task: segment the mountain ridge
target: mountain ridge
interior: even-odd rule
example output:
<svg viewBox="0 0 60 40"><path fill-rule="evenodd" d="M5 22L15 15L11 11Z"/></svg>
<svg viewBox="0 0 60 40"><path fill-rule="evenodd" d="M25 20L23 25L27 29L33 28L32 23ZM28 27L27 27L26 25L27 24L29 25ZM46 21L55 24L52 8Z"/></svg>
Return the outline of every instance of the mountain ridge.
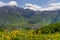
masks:
<svg viewBox="0 0 60 40"><path fill-rule="evenodd" d="M12 6L2 6L4 7L0 7L0 25L13 25L25 28L36 29L37 29L44 26L51 24L51 23L60 22L60 17L59 19L60 15L60 10L48 11L36 11L28 9L21 8L16 6L10 7Z"/></svg>

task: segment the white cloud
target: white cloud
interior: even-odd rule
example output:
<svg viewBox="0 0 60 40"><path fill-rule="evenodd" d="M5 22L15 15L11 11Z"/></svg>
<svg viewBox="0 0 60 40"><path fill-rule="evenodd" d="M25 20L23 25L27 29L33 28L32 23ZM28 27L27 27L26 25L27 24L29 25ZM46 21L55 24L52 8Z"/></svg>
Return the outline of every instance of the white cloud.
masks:
<svg viewBox="0 0 60 40"><path fill-rule="evenodd" d="M35 5L28 3L26 3L24 8L27 9L35 10L36 11L41 9L42 7Z"/></svg>
<svg viewBox="0 0 60 40"><path fill-rule="evenodd" d="M60 9L60 3L50 3L52 4L48 4L50 5L46 8L44 9L49 10L55 10Z"/></svg>
<svg viewBox="0 0 60 40"><path fill-rule="evenodd" d="M7 4L13 6L14 5L18 6L16 2L14 1L12 1Z"/></svg>
<svg viewBox="0 0 60 40"><path fill-rule="evenodd" d="M57 2L57 0L49 0L48 3L52 3Z"/></svg>
<svg viewBox="0 0 60 40"><path fill-rule="evenodd" d="M12 2L7 3L0 1L0 7L4 6L8 6L6 5L10 6L14 6L14 5L18 6L16 2L14 1L10 1Z"/></svg>
<svg viewBox="0 0 60 40"><path fill-rule="evenodd" d="M44 11L44 10L48 11L60 9L60 3L52 3L48 5L48 6L44 8L40 6L27 3L26 3L24 8L27 9L29 9L37 11L39 10L40 11Z"/></svg>
<svg viewBox="0 0 60 40"><path fill-rule="evenodd" d="M0 2L0 7L3 6L7 5L5 4L7 3Z"/></svg>

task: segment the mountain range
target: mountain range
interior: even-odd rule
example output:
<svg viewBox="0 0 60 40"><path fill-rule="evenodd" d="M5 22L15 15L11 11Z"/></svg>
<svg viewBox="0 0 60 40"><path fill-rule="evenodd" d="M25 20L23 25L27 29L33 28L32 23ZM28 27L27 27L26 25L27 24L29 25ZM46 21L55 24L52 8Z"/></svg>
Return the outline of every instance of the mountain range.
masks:
<svg viewBox="0 0 60 40"><path fill-rule="evenodd" d="M7 27L10 25L11 26L19 28L32 29L37 29L44 26L48 25L53 23L60 22L60 10L58 9L59 10L46 11L47 10L43 11L35 11L30 9L26 9L15 6L2 6L4 7L0 7L0 25L3 25Z"/></svg>

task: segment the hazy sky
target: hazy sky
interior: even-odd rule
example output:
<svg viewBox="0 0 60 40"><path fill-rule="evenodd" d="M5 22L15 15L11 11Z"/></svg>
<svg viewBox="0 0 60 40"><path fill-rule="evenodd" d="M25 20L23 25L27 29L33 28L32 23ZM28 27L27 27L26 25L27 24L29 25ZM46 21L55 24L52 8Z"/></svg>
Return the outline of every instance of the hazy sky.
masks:
<svg viewBox="0 0 60 40"><path fill-rule="evenodd" d="M17 2L19 6L23 6L27 3L35 4L36 5L44 7L51 3L60 3L60 0L0 0L0 1L5 2L16 1Z"/></svg>

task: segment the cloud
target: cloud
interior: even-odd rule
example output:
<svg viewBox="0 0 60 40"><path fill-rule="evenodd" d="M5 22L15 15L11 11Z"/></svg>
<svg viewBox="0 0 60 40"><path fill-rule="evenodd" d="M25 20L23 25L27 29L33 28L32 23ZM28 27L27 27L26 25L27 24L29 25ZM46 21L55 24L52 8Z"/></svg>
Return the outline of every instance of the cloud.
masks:
<svg viewBox="0 0 60 40"><path fill-rule="evenodd" d="M50 3L52 4L48 4L50 5L46 8L44 9L49 10L55 10L60 9L60 3Z"/></svg>
<svg viewBox="0 0 60 40"><path fill-rule="evenodd" d="M37 5L29 4L31 3L26 3L24 9L30 9L35 11L39 11L37 10L42 11L50 11L60 9L60 3L51 3L46 7L45 8Z"/></svg>
<svg viewBox="0 0 60 40"><path fill-rule="evenodd" d="M57 2L57 0L49 0L48 3L52 3Z"/></svg>
<svg viewBox="0 0 60 40"><path fill-rule="evenodd" d="M51 3L50 6L60 6L60 3Z"/></svg>
<svg viewBox="0 0 60 40"><path fill-rule="evenodd" d="M12 2L7 3L0 1L0 7L4 6L8 6L6 5L10 6L14 6L14 5L18 6L16 2L14 1L10 1Z"/></svg>
<svg viewBox="0 0 60 40"><path fill-rule="evenodd" d="M0 2L0 7L3 6L7 5L5 4L7 3Z"/></svg>
<svg viewBox="0 0 60 40"><path fill-rule="evenodd" d="M29 4L31 3L26 3L24 9L28 9L35 10L36 11L41 9L43 7L41 7L37 5Z"/></svg>
<svg viewBox="0 0 60 40"><path fill-rule="evenodd" d="M14 5L18 6L16 1L12 1L7 4L13 6Z"/></svg>

